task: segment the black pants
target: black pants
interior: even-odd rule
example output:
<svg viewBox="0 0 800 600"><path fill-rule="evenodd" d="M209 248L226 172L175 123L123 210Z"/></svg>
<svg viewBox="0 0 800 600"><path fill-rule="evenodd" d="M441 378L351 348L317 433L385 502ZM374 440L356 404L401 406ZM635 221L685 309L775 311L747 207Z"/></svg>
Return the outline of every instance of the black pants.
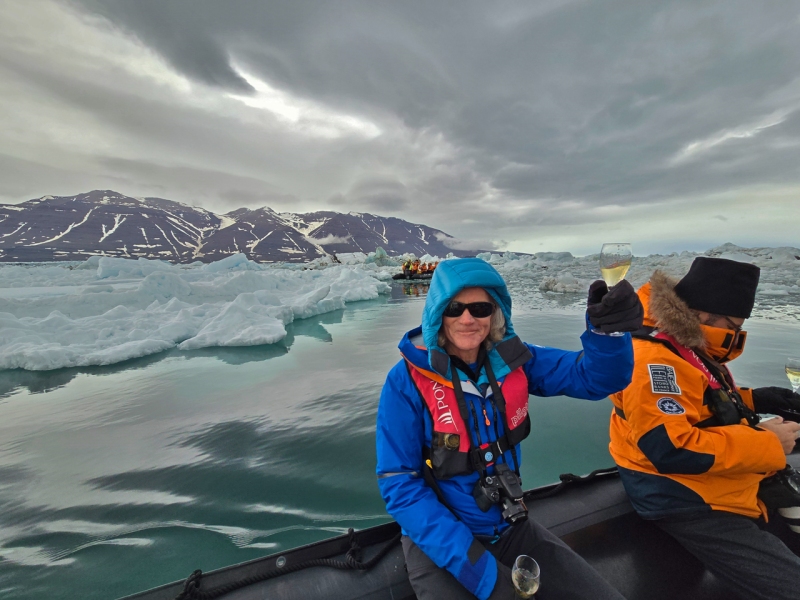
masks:
<svg viewBox="0 0 800 600"><path fill-rule="evenodd" d="M759 522L743 516L720 511L714 511L697 517L654 521L658 526L677 540L690 552L703 562L708 569L743 599L784 600L797 600L800 596L800 559L777 537L759 527Z"/></svg>
<svg viewBox="0 0 800 600"><path fill-rule="evenodd" d="M612 587L587 563L558 538L536 522L530 519L506 530L497 542L484 544L499 562L511 568L518 555L527 554L536 560L541 570L541 586L536 595L536 600L624 600L622 596ZM402 543L410 582L419 600L445 600L475 599L449 572L436 566L407 536L403 536Z"/></svg>

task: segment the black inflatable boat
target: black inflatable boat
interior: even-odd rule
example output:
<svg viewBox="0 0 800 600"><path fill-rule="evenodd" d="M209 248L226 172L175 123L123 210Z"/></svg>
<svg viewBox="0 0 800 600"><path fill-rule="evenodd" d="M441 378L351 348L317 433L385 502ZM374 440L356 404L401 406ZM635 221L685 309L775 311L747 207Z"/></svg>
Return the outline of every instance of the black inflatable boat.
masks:
<svg viewBox="0 0 800 600"><path fill-rule="evenodd" d="M392 276L394 280L430 280L433 275L432 273L412 274L398 273Z"/></svg>
<svg viewBox="0 0 800 600"><path fill-rule="evenodd" d="M730 595L716 578L666 534L634 513L616 473L609 470L586 478L562 475L562 482L526 492L526 503L532 517L556 534L581 555L629 600L729 600ZM296 600L314 598L333 600L411 600L415 597L408 581L399 540L399 526L392 522L207 573L196 572L186 581L179 581L128 597L124 600L172 600L178 597L233 600ZM795 468L800 468L800 454L788 457Z"/></svg>

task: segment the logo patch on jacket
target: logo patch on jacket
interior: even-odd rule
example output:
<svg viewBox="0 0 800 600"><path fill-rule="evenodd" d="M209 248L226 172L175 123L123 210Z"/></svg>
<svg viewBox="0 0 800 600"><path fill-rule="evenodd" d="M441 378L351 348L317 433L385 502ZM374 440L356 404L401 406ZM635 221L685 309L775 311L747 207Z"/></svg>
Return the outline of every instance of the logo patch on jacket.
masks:
<svg viewBox="0 0 800 600"><path fill-rule="evenodd" d="M677 383L675 369L670 365L648 364L648 368L650 373L651 387L653 393L659 393L680 395L682 393L680 388Z"/></svg>
<svg viewBox="0 0 800 600"><path fill-rule="evenodd" d="M660 411L668 415L679 415L685 413L685 409L673 398L664 397L657 400L657 405Z"/></svg>

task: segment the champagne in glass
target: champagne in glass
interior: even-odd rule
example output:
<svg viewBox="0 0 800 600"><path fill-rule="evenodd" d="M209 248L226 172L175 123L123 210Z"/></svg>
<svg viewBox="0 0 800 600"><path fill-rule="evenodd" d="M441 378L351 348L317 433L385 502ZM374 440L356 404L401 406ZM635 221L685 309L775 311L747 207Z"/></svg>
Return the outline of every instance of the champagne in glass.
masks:
<svg viewBox="0 0 800 600"><path fill-rule="evenodd" d="M534 559L526 555L520 555L517 558L512 569L512 579L516 592L517 598L532 598L539 588L540 582L540 571L539 566Z"/></svg>
<svg viewBox="0 0 800 600"><path fill-rule="evenodd" d="M624 279L631 265L632 255L631 244L627 243L607 243L602 246L600 257L600 267L603 279L610 288Z"/></svg>
<svg viewBox="0 0 800 600"><path fill-rule="evenodd" d="M789 357L786 362L785 369L786 374L790 382L794 392L800 391L800 358Z"/></svg>

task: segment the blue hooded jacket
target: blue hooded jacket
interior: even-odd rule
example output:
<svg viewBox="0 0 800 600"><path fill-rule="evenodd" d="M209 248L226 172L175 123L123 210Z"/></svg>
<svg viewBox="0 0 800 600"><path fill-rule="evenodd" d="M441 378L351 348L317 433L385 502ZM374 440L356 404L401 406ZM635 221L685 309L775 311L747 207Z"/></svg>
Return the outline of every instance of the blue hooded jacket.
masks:
<svg viewBox="0 0 800 600"><path fill-rule="evenodd" d="M630 335L606 336L587 330L581 337L583 352L574 352L523 344L514 332L511 317L511 299L504 281L498 272L482 259L449 259L439 264L432 279L422 318L422 326L407 333L398 346L404 358L389 372L381 394L377 423L377 471L379 487L389 513L401 526L405 534L438 566L446 569L475 596L484 600L493 592L498 574L497 560L473 536L495 536L508 527L498 505L483 513L473 498L472 491L479 476L477 472L437 481L449 508L439 501L434 491L423 479L423 447L430 446L433 432L432 419L409 374L405 361L450 379L452 365L446 351L437 344L444 310L452 298L465 288L480 287L490 294L502 311L506 321L506 335L486 355L499 382L512 370L522 367L527 378L529 393L540 396L564 395L596 401L623 389L631 382L633 355ZM467 375L457 369L467 403L473 403L476 414L493 413L490 401L492 390L482 369L476 386L469 382ZM478 418L481 440L494 441L498 436ZM510 466L517 467L508 450L503 457ZM472 443L476 444L475 423L470 423ZM519 444L515 455L521 460ZM504 423L498 424L502 436Z"/></svg>

